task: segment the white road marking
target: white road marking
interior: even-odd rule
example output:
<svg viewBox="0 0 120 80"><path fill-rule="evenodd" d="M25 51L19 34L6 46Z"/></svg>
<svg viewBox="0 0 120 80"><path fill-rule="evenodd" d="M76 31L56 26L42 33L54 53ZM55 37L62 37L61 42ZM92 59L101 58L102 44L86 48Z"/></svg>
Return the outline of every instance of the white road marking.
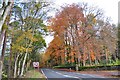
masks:
<svg viewBox="0 0 120 80"><path fill-rule="evenodd" d="M85 76L90 76L95 78L97 77L97 75L90 75L90 74L80 74ZM101 75L100 78L106 78L101 76ZM99 76L98 76L99 77Z"/></svg>
<svg viewBox="0 0 120 80"><path fill-rule="evenodd" d="M67 75L65 75L59 72L51 70L51 72L53 72L63 76L69 78L67 77L71 78L75 78L79 79L79 77ZM86 76L97 77L94 75L82 74L81 75ZM47 78L47 77L41 68L41 72L45 75L46 80ZM48 70L50 69L46 69L44 70ZM79 74L81 73L77 73L75 74ZM103 76L102 78L104 78Z"/></svg>
<svg viewBox="0 0 120 80"><path fill-rule="evenodd" d="M61 73L53 71L56 73L63 76L63 74Z"/></svg>
<svg viewBox="0 0 120 80"><path fill-rule="evenodd" d="M85 74L80 74L83 75L87 75Z"/></svg>
<svg viewBox="0 0 120 80"><path fill-rule="evenodd" d="M66 77L76 78L80 78L79 77L71 76L67 75L63 75Z"/></svg>
<svg viewBox="0 0 120 80"><path fill-rule="evenodd" d="M41 71L45 77L47 80L47 78L42 69L41 70Z"/></svg>
<svg viewBox="0 0 120 80"><path fill-rule="evenodd" d="M56 72L58 74L66 77L70 77L70 78L79 78L79 77L75 77L75 76L64 75L65 74L59 73L59 72ZM55 71L54 71L55 72Z"/></svg>

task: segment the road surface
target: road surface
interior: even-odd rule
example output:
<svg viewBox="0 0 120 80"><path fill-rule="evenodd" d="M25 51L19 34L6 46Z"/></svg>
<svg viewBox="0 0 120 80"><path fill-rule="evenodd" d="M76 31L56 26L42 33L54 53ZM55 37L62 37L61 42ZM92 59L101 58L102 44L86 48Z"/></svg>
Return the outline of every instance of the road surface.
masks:
<svg viewBox="0 0 120 80"><path fill-rule="evenodd" d="M44 68L45 69L41 69L42 73L46 76L47 80L107 80L105 79L110 80L102 76L96 75L87 74L83 74L75 72L69 72L57 70L52 69L48 69Z"/></svg>

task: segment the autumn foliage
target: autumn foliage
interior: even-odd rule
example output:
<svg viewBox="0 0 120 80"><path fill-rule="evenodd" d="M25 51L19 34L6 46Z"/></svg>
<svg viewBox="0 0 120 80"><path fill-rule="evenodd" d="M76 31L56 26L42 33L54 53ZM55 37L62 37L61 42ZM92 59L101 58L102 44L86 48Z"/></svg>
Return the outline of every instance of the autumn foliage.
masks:
<svg viewBox="0 0 120 80"><path fill-rule="evenodd" d="M62 7L62 10L58 11L56 14L55 18L52 18L49 20L50 24L49 30L50 28L53 33L54 31L54 38L47 49L45 55L50 57L46 60L48 60L48 63L52 63L51 66L61 64L60 62L64 63L65 65L66 63L73 64L78 64L82 66L88 65L99 64L101 61L102 57L106 55L107 54L114 54L115 48L114 49L111 53L105 52L105 48L101 46L106 46L108 49L110 45L102 43L106 40L100 39L103 37L103 33L105 34L105 32L109 32L109 30L103 31L102 35L101 32L103 28L104 30L104 27L109 26L110 29L113 26L108 23L101 20L99 18L102 14L99 10L99 9L94 12L95 10L91 11L85 11L85 5L84 7L76 4L73 4L69 5ZM115 42L110 44L116 44L116 40L111 37L107 38L114 41ZM108 60L108 57L107 57L103 60ZM109 34L109 36L112 36L114 34ZM102 26L101 23L101 22L103 22ZM107 43L110 41L106 42ZM101 27L101 31L100 29ZM116 37L115 35L114 37ZM116 47L115 45L114 47ZM108 50L110 50L109 48Z"/></svg>

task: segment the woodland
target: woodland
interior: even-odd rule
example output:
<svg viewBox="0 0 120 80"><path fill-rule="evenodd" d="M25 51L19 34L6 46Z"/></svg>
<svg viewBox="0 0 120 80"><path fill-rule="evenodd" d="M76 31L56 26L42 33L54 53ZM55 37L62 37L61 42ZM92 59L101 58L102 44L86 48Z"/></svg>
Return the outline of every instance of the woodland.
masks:
<svg viewBox="0 0 120 80"><path fill-rule="evenodd" d="M110 66L119 66L120 61L119 53L120 55L120 25L112 23L108 17L103 15L104 14L103 10L94 6L89 6L89 4L85 3L78 3L68 4L61 6L59 10L54 7L52 7L53 3L46 0L42 0L38 2L32 1L24 3L15 1L11 1L7 0L9 1L7 2L0 1L0 56L0 80L2 77L15 78L22 77L27 71L33 67L31 63L36 61L40 63L40 68L46 67L49 68L71 68L76 66L80 67L79 71L80 70L85 67ZM53 36L53 40L48 44L48 48L46 45L47 45L44 37L46 36L49 35ZM52 12L56 12L54 16L49 16L48 14Z"/></svg>

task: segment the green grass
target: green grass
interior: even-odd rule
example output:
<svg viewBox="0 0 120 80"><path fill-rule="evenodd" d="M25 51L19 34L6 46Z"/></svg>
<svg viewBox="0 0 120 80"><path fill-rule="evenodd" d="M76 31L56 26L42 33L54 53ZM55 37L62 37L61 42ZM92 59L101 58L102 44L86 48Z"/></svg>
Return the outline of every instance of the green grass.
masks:
<svg viewBox="0 0 120 80"><path fill-rule="evenodd" d="M27 72L26 72L23 78L27 78L27 80L34 80L38 79L42 80L46 80L44 75L37 70L31 70Z"/></svg>
<svg viewBox="0 0 120 80"><path fill-rule="evenodd" d="M120 65L120 60L118 58L117 60L110 64L107 65Z"/></svg>

